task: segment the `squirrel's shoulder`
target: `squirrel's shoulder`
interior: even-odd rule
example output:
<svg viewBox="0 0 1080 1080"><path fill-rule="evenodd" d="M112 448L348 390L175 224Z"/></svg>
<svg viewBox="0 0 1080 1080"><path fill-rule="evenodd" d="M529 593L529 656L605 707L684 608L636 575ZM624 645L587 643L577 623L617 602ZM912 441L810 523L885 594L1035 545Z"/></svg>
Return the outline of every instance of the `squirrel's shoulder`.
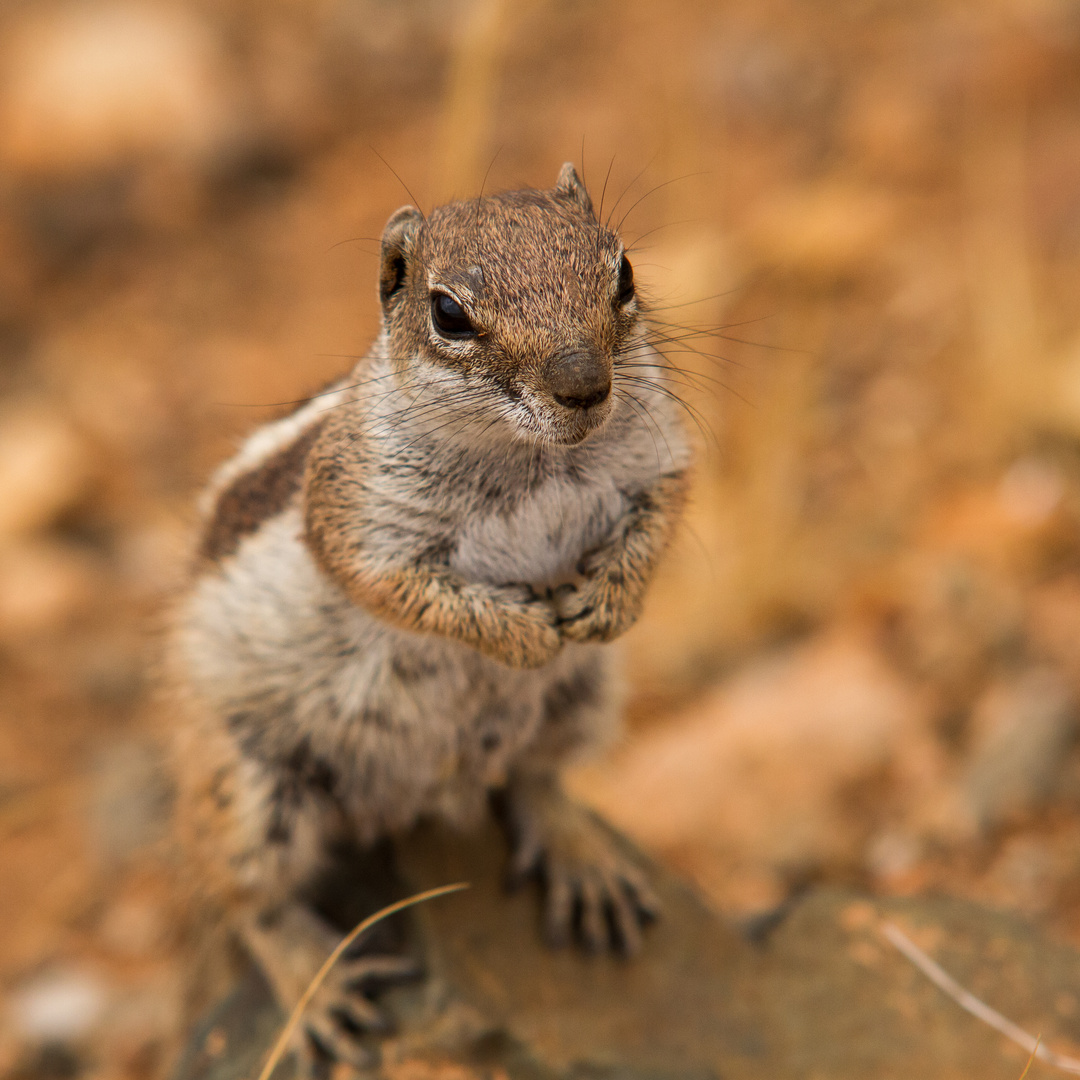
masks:
<svg viewBox="0 0 1080 1080"><path fill-rule="evenodd" d="M247 437L236 454L219 468L203 493L200 502L203 522L198 554L200 564L217 563L235 552L244 537L257 531L261 525L286 509L300 494L309 457L325 427L332 410L348 402L353 379L345 376L296 405L292 411L259 427Z"/></svg>

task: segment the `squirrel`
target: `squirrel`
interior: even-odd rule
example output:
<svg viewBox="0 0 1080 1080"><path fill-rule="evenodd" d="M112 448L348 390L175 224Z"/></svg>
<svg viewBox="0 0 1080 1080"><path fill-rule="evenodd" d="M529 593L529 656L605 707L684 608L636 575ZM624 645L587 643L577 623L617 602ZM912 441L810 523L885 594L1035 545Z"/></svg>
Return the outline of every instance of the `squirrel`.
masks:
<svg viewBox="0 0 1080 1080"><path fill-rule="evenodd" d="M203 499L204 526L190 584L177 606L170 651L183 709L176 754L180 827L191 876L220 909L288 1012L341 936L305 900L305 890L340 839L369 846L431 816L467 825L497 796L509 832L511 876L541 882L543 931L550 942L634 953L658 904L645 874L560 792L559 769L576 754L607 739L618 716L619 690L608 643L632 626L685 499L691 453L622 241L599 217L573 165L567 163L552 189L504 191L422 212L409 205L392 214L380 241L381 332L356 369L289 415L258 428L216 475ZM309 1005L294 1046L310 1075L329 1062L370 1065L360 1036L387 1026L369 987L419 973L409 956L368 951L340 962Z"/></svg>

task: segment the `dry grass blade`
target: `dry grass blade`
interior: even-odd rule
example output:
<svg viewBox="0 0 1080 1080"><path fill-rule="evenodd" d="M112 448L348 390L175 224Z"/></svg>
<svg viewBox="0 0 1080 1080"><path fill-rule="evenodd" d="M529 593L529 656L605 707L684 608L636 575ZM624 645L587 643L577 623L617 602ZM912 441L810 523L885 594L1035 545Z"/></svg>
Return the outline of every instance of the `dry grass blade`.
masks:
<svg viewBox="0 0 1080 1080"><path fill-rule="evenodd" d="M913 942L895 924L886 922L880 926L882 935L937 986L966 1011L1022 1047L1035 1059L1069 1074L1080 1075L1080 1060L1056 1053L1041 1044L1041 1036L1033 1036L966 990Z"/></svg>
<svg viewBox="0 0 1080 1080"><path fill-rule="evenodd" d="M469 883L461 882L434 888L393 903L363 920L347 934L330 954L297 1003L269 1055L257 1080L268 1080L284 1054L293 1033L298 1025L306 1007L334 965L351 944L371 927L396 912L434 898L470 888Z"/></svg>
<svg viewBox="0 0 1080 1080"><path fill-rule="evenodd" d="M1027 1062L1024 1070L1019 1079L1020 1080L1025 1080L1036 1057L1039 1045L1041 1044L1041 1033L1036 1039L1036 1044L1031 1053Z"/></svg>

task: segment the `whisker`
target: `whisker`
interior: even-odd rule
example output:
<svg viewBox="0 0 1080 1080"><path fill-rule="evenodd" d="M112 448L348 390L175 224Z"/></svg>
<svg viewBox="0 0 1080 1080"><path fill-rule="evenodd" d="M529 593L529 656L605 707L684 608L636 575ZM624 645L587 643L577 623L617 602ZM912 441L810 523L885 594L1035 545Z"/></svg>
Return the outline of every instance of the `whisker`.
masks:
<svg viewBox="0 0 1080 1080"><path fill-rule="evenodd" d="M656 226L637 236L630 245L626 246L625 250L631 253L636 252L641 241L645 238L663 229L681 225L695 223L695 219L682 219L671 222L667 222Z"/></svg>
<svg viewBox="0 0 1080 1080"><path fill-rule="evenodd" d="M474 417L467 415L463 417L457 416L427 431L420 433L406 445L390 456L388 460L394 460L420 442L426 439L430 439L452 425L458 425L458 429L462 430L467 426L475 421Z"/></svg>
<svg viewBox="0 0 1080 1080"><path fill-rule="evenodd" d="M367 237L355 237L353 238L346 238L331 245L326 251L326 254L346 244L361 242L373 242L381 246L381 238Z"/></svg>
<svg viewBox="0 0 1080 1080"><path fill-rule="evenodd" d="M740 291L743 286L734 286L733 288L693 300L679 303L660 306L652 309L656 311L673 310L693 306L724 297L729 296ZM762 321L773 316L762 316L757 319L748 321Z"/></svg>
<svg viewBox="0 0 1080 1080"><path fill-rule="evenodd" d="M721 354L699 348L687 342L693 339L683 338L670 338L658 336L648 342L649 346L659 352L659 345L668 345L673 346L673 351L679 352L692 353L711 363L720 363L734 367L746 367L743 363Z"/></svg>
<svg viewBox="0 0 1080 1080"><path fill-rule="evenodd" d="M602 232L604 228L603 217L603 212L604 200L614 161L615 155L613 154L609 164L602 189L599 210L597 214L596 245L596 254L599 255Z"/></svg>
<svg viewBox="0 0 1080 1080"><path fill-rule="evenodd" d="M732 386L717 377L685 368L671 360L669 351L663 349L654 342L645 347L640 347L629 351L616 361L615 370L648 367L654 367L679 373L688 378L706 380L728 392L749 406L754 407L753 403ZM737 367L744 366L719 356L714 358L692 348L677 348L670 351L692 353L703 357L708 363L712 363L717 359ZM633 360L651 353L659 355L663 362L651 365L646 362L636 364L626 363L626 358ZM696 387L704 392L708 392L704 387Z"/></svg>
<svg viewBox="0 0 1080 1080"><path fill-rule="evenodd" d="M608 220L605 222L605 226L610 228L610 220L613 216L615 211L626 195L640 179L656 160L658 153L654 154L647 164L640 170L623 190L609 212Z"/></svg>
<svg viewBox="0 0 1080 1080"><path fill-rule="evenodd" d="M696 373L680 369L669 369L669 373L663 376L651 375L643 376L652 379L658 378L665 382L680 386L712 399L718 391L732 392L730 388L720 380L706 376L700 376ZM712 383L711 387L705 383ZM630 366L632 371L634 366Z"/></svg>
<svg viewBox="0 0 1080 1080"><path fill-rule="evenodd" d="M640 377L634 376L618 375L620 379L636 386L645 386L663 395L684 410L694 423L703 437L708 441L713 441L719 448L719 442L716 436L704 415L669 388Z"/></svg>
<svg viewBox="0 0 1080 1080"><path fill-rule="evenodd" d="M657 185L648 191L635 201L623 215L614 231L620 234L626 220L636 207L643 201L660 190L673 184L695 176L707 175L707 171L698 171L696 172L688 173L664 182Z"/></svg>
<svg viewBox="0 0 1080 1080"><path fill-rule="evenodd" d="M653 443L658 473L663 473L663 465L653 429L661 435L667 449L669 459L671 459L671 453L670 446L659 425L646 406L636 395L622 387L618 387L616 392L634 408L635 414L641 417L644 428L648 432Z"/></svg>
<svg viewBox="0 0 1080 1080"><path fill-rule="evenodd" d="M776 351L808 356L813 354L809 350L777 345L735 337L724 331L762 321L765 317L735 323L719 324L681 324L654 318L649 319L651 325L679 331L695 337L716 337L729 342L747 345L771 351Z"/></svg>
<svg viewBox="0 0 1080 1080"><path fill-rule="evenodd" d="M741 402L751 408L756 408L755 404L743 394L733 386L715 377L706 375L703 373L695 373L698 377L706 379L713 382L722 389L736 398ZM667 358L667 354L658 349L659 352ZM685 373L688 370L679 368Z"/></svg>
<svg viewBox="0 0 1080 1080"><path fill-rule="evenodd" d="M702 349L688 343L686 339L670 338L658 336L647 342L648 348L661 353L660 346L665 345L672 346L673 352L691 353L700 357L711 364L722 364L739 368L746 367L743 363L721 354Z"/></svg>
<svg viewBox="0 0 1080 1080"><path fill-rule="evenodd" d="M425 225L427 224L427 219L418 201L402 178L372 144L368 143L369 147L388 169L401 185L420 214L421 218Z"/></svg>
<svg viewBox="0 0 1080 1080"><path fill-rule="evenodd" d="M700 380L705 380L725 389L724 384L714 377L699 374L690 370L671 366L640 363L642 364L621 364L617 365L619 371L632 370L648 370L654 374L643 377L673 382L685 386L705 395L711 393L711 389L703 385Z"/></svg>
<svg viewBox="0 0 1080 1080"><path fill-rule="evenodd" d="M383 377L381 376L377 379L365 380L343 386L332 385L326 389L299 399L275 402L258 403L244 402L217 402L213 403L216 407L231 408L273 408L307 404L322 397L330 396L337 393L358 388Z"/></svg>
<svg viewBox="0 0 1080 1080"><path fill-rule="evenodd" d="M478 227L479 222L483 195L487 180L496 160L502 152L503 146L500 146L492 157L486 170L482 181L477 199L477 204L476 213L474 221L474 230Z"/></svg>

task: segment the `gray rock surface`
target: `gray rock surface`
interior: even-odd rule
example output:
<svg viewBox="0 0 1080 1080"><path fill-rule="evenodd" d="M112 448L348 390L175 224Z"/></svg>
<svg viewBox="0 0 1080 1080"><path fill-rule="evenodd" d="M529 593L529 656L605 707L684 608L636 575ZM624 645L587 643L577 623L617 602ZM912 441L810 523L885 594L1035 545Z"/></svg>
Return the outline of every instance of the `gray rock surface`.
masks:
<svg viewBox="0 0 1080 1080"><path fill-rule="evenodd" d="M1027 1055L960 1009L881 938L880 920L894 920L971 991L1061 1052L1080 1042L1080 955L1022 920L960 901L943 899L871 900L838 890L811 891L753 942L716 918L686 886L654 867L664 906L664 918L648 931L642 955L632 961L546 949L539 940L536 890L507 895L501 884L506 855L503 837L494 824L467 838L426 826L396 845L399 895L464 879L473 885L467 892L434 900L408 914L410 940L423 955L429 974L419 986L391 990L382 999L398 1019L399 1033L382 1044L383 1073L394 1078L457 1080L473 1075L514 1080L661 1080L670 1076L706 1080L885 1080L920 1077L930 1080L1019 1080ZM282 1021L257 973L251 972L195 1031L174 1080L253 1080ZM291 1076L291 1067L282 1066L277 1080Z"/></svg>
<svg viewBox="0 0 1080 1080"><path fill-rule="evenodd" d="M976 704L973 719L972 745L962 787L973 821L983 829L998 825L1039 806L1051 795L1067 758L1068 747L1076 738L1077 710L1073 694L1061 676L1048 669L1027 670L1009 682L991 687Z"/></svg>

